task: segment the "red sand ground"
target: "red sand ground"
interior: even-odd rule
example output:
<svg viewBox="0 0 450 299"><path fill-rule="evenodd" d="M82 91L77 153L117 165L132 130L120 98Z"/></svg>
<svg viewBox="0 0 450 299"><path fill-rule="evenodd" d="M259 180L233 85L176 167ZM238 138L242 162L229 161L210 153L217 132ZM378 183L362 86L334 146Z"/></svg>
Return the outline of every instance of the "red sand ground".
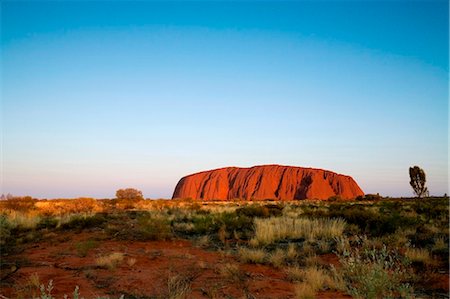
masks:
<svg viewBox="0 0 450 299"><path fill-rule="evenodd" d="M68 232L63 234L47 236L46 240L30 246L17 256L11 257L15 260L22 260L26 263L7 280L9 286L3 284L0 293L9 298L16 298L19 294L28 299L32 294L26 288L31 276L36 273L41 283L47 284L52 279L54 287L52 294L59 299L66 293L71 298L76 285L80 286L80 294L87 299L102 296L117 298L121 294L133 295L137 297L166 297L168 278L178 275L192 277L192 292L188 298L222 298L230 296L236 298L294 298L294 284L288 281L284 271L263 265L241 264L233 257L221 252L209 251L193 246L191 242L184 240L137 242L102 240L101 232L79 233ZM103 269L96 267L95 258L113 252L125 253L124 261L114 270ZM91 249L85 257L78 257L76 244L90 239L97 240L98 247ZM223 275L223 269L226 264L238 265L238 275ZM317 298L351 298L335 292L323 292L318 294ZM322 257L322 262L337 264L337 259L333 254ZM128 262L135 258L135 263Z"/></svg>

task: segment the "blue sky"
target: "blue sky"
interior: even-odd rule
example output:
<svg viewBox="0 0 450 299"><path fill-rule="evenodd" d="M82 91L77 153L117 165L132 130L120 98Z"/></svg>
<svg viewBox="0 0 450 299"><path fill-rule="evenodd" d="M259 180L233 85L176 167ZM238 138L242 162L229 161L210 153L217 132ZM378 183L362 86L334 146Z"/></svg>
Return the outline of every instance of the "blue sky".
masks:
<svg viewBox="0 0 450 299"><path fill-rule="evenodd" d="M149 198L169 198L179 178L193 172L227 166L250 166L264 164L279 164L323 168L353 176L365 192L393 196L411 196L407 168L417 164L426 170L430 194L441 195L448 192L448 1L396 1L208 2L30 1L1 1L2 193L50 198L87 196L112 198L116 190L123 187L139 188Z"/></svg>

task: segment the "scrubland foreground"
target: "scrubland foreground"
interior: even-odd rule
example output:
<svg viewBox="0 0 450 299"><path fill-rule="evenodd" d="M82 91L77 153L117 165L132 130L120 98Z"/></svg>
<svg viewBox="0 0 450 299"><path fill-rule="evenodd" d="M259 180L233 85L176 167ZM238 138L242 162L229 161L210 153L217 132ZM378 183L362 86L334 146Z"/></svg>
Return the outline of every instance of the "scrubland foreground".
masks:
<svg viewBox="0 0 450 299"><path fill-rule="evenodd" d="M209 202L150 200L133 201L80 199L41 201L26 197L0 201L1 271L0 298L445 298L449 298L449 198L403 199L358 198L362 201L222 202Z"/></svg>

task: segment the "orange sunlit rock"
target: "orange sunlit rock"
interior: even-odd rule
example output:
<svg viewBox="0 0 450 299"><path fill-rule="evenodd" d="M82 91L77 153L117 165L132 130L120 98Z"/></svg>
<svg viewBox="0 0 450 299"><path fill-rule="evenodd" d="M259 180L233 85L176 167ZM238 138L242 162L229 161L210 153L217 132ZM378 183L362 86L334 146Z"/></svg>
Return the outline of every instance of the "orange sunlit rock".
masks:
<svg viewBox="0 0 450 299"><path fill-rule="evenodd" d="M344 199L352 199L364 193L352 177L320 169L275 165L263 165L247 168L229 167L206 171L186 176L179 181L174 191L173 198L189 198L207 200L227 200L237 198L248 200L253 199L257 200L270 199L286 200L303 199L326 199L336 195Z"/></svg>

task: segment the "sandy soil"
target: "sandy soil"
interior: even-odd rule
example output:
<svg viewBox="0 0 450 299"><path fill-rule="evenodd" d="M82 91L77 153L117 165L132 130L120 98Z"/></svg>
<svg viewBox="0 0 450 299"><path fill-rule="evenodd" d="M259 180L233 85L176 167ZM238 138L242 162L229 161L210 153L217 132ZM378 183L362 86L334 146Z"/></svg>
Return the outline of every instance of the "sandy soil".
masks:
<svg viewBox="0 0 450 299"><path fill-rule="evenodd" d="M42 242L28 246L21 254L7 258L21 264L18 271L9 277L1 286L0 294L9 298L23 297L28 298L37 294L34 285L38 276L40 283L46 284L52 279L54 287L52 294L59 299L66 293L71 299L75 286L80 286L80 295L87 299L102 296L117 298L122 294L127 298L166 298L168 294L168 282L178 279L192 281L190 298L294 298L294 284L288 280L284 271L263 265L241 264L233 257L224 252L210 251L195 247L190 241L184 240L137 242L104 240L102 232L86 232L80 233L68 232L59 235L49 234ZM96 258L118 251L124 254L124 260L114 269L99 268L96 264ZM76 245L93 239L97 246L89 250L85 257L81 257ZM323 292L318 294L317 298L350 298L335 292ZM322 256L322 263L338 263L334 255Z"/></svg>

